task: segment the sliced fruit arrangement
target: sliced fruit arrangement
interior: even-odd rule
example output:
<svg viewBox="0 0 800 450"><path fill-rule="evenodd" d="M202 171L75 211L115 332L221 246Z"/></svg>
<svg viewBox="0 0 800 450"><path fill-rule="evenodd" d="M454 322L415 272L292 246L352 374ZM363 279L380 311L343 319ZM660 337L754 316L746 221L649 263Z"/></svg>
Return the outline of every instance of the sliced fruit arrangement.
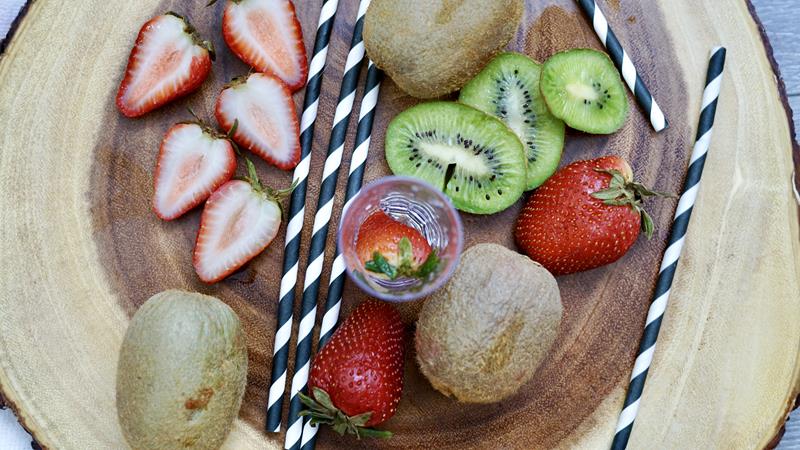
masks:
<svg viewBox="0 0 800 450"><path fill-rule="evenodd" d="M319 352L312 362L309 379L310 396L300 394L303 402L309 409L300 414L310 417L312 424L329 424L339 434L351 433L357 436L387 438L391 436L390 432L376 430L369 428L383 423L394 415L402 393L405 344L405 327L397 310L388 303L368 299L359 305L340 326L329 341Z"/></svg>
<svg viewBox="0 0 800 450"><path fill-rule="evenodd" d="M356 245L356 252L367 271L384 276L391 280L403 277L426 279L439 268L439 258L423 235L416 229L392 218L382 211L378 211L367 218L359 227Z"/></svg>
<svg viewBox="0 0 800 450"><path fill-rule="evenodd" d="M307 57L301 27L298 21L293 3L288 0L228 0L224 12L222 28L225 41L234 54L257 71L272 74L281 79L293 91L297 91L304 86L308 73Z"/></svg>
<svg viewBox="0 0 800 450"><path fill-rule="evenodd" d="M173 220L202 203L218 188L233 177L237 166L234 146L228 136L222 135L198 121L176 124L166 134L161 145L154 177L155 184L153 206L155 212L162 220Z"/></svg>
<svg viewBox="0 0 800 450"><path fill-rule="evenodd" d="M129 58L125 74L118 91L116 102L119 111L127 117L138 117L196 90L209 75L214 52L211 42L202 40L184 17L172 12L152 18L142 26Z"/></svg>
<svg viewBox="0 0 800 450"><path fill-rule="evenodd" d="M655 192L634 181L631 166L623 159L616 156L608 156L599 159L575 162L563 168L536 190L522 211L516 224L515 237L518 245L530 258L539 263L556 275L563 275L588 270L614 262L623 256L637 240L641 228L650 239L654 228L652 220L642 207L643 199L648 196L670 196Z"/></svg>
<svg viewBox="0 0 800 450"><path fill-rule="evenodd" d="M287 86L280 79L268 74L255 73L245 77L234 79L221 92L216 103L216 118L222 129L230 129L237 120L238 126L233 138L240 146L253 152L269 163L283 170L290 170L299 163L300 155L299 125L294 102Z"/></svg>
<svg viewBox="0 0 800 450"><path fill-rule="evenodd" d="M201 280L207 283L215 283L225 278L266 249L278 233L282 218L282 211L278 202L291 192L291 189L284 191L275 191L262 185L258 178L254 164L247 159L248 175L245 180L234 180L226 183L213 193L206 203L202 214L193 255L193 263L196 271Z"/></svg>
<svg viewBox="0 0 800 450"><path fill-rule="evenodd" d="M551 114L540 92L541 66L526 56L518 53L503 53L497 57L480 73L461 90L459 101L496 117L503 121L519 138L525 148L528 162L526 191L539 186L556 171L561 158L565 139L565 123Z"/></svg>
<svg viewBox="0 0 800 450"><path fill-rule="evenodd" d="M386 135L386 159L394 174L410 176L424 180L442 189L452 200L457 209L476 214L491 214L506 209L520 198L527 184L527 159L522 145L516 135L502 122L478 110L461 104L449 102L433 102L416 106L401 113L390 123Z"/></svg>
<svg viewBox="0 0 800 450"><path fill-rule="evenodd" d="M610 58L604 53L589 49L575 49L555 54L543 64L541 79L541 92L552 114L574 129L595 134L607 134L614 133L622 127L627 117L629 108L626 92L619 73Z"/></svg>

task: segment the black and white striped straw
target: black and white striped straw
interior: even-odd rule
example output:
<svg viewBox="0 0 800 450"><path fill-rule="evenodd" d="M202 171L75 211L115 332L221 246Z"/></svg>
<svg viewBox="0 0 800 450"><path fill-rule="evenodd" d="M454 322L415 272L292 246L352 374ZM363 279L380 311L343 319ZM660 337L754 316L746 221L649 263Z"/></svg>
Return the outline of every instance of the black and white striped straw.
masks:
<svg viewBox="0 0 800 450"><path fill-rule="evenodd" d="M683 189L676 211L666 250L662 262L652 303L649 309L643 335L636 358L623 408L619 418L611 448L615 450L622 450L626 448L638 410L648 371L652 361L659 332L670 295L670 291L683 246L693 208L697 197L703 170L713 131L714 120L717 107L726 55L725 48L717 47L712 50L702 102L698 131Z"/></svg>
<svg viewBox="0 0 800 450"><path fill-rule="evenodd" d="M334 203L339 169L342 159L346 135L352 111L362 65L365 58L365 50L362 35L365 14L371 0L361 0L356 20L350 49L345 65L339 99L334 117L327 157L325 162L317 207L312 230L312 235L305 276L293 377L291 385L289 412L284 449L299 450L304 419L299 416L303 406L297 393L302 392L306 394L312 346L313 330L316 320L316 309L330 220Z"/></svg>
<svg viewBox="0 0 800 450"><path fill-rule="evenodd" d="M282 276L280 289L270 385L268 397L266 431L271 432L279 432L285 391L289 351L289 344L292 328L295 291L297 280L299 256L301 244L301 233L304 221L307 180L309 172L314 131L324 70L326 65L328 48L339 0L324 0L321 9L312 57L310 65L301 123L301 161L295 169L293 177L296 186L290 198L289 217L286 234Z"/></svg>
<svg viewBox="0 0 800 450"><path fill-rule="evenodd" d="M369 61L368 70L360 111L353 152L351 159L344 206L342 212L342 216L361 189L362 185L366 162L369 150L372 130L383 74L372 61ZM342 296L345 280L345 263L337 242L336 256L332 265L329 285L321 324L318 351L327 343L338 325ZM314 450L318 426L312 426L308 418L304 423L301 442L301 450Z"/></svg>
<svg viewBox="0 0 800 450"><path fill-rule="evenodd" d="M663 112L643 82L627 52L623 48L595 0L576 0L592 22L594 30L608 52L612 60L621 73L623 78L633 93L639 105L648 115L650 123L657 133L669 127Z"/></svg>

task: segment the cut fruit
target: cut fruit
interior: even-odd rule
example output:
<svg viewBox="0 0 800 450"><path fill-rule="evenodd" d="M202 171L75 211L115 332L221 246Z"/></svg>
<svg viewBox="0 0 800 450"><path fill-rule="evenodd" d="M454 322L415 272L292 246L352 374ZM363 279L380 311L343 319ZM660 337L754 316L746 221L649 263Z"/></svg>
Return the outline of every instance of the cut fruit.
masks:
<svg viewBox="0 0 800 450"><path fill-rule="evenodd" d="M614 64L606 54L590 49L575 49L554 55L544 63L541 79L541 92L552 114L561 119L572 128L592 134L612 134L622 127L627 117L629 107L624 85Z"/></svg>
<svg viewBox="0 0 800 450"><path fill-rule="evenodd" d="M230 130L238 120L238 126L233 136L234 141L242 147L253 152L269 163L283 170L293 169L299 163L301 154L299 125L294 102L287 86L277 78L268 74L256 73L243 78L236 79L223 89L217 100L215 112L217 120L223 130Z"/></svg>
<svg viewBox="0 0 800 450"><path fill-rule="evenodd" d="M455 207L463 211L478 214L492 214L506 209L518 200L524 191L526 185L527 159L522 145L514 133L499 120L471 107L451 102L433 102L416 106L401 113L389 124L386 137L386 159L394 174L410 176L424 180L441 189L452 200Z"/></svg>
<svg viewBox="0 0 800 450"><path fill-rule="evenodd" d="M539 89L541 70L541 66L526 56L516 53L503 53L497 57L477 76L462 89L459 101L499 118L516 133L525 148L528 160L527 177L527 191L539 186L555 173L561 158L565 137L565 126L563 121L553 116L548 109Z"/></svg>
<svg viewBox="0 0 800 450"><path fill-rule="evenodd" d="M302 88L305 84L308 73L307 57L301 27L298 21L293 3L288 0L228 0L223 17L223 37L230 49L243 61L259 72L273 74L282 80L293 92Z"/></svg>
<svg viewBox="0 0 800 450"><path fill-rule="evenodd" d="M276 236L281 225L282 213L276 197L267 189L263 188L256 179L229 181L212 194L206 203L201 218L193 255L193 264L200 279L209 284L218 282L237 270L267 248Z"/></svg>
<svg viewBox="0 0 800 450"><path fill-rule="evenodd" d="M174 126L168 131L161 145L154 178L154 192L153 207L156 214L163 220L174 220L200 204L222 185L233 177L237 166L233 145L226 137L217 134L200 123L182 123Z"/></svg>
<svg viewBox="0 0 800 450"><path fill-rule="evenodd" d="M176 99L184 96L198 89L209 75L214 54L212 44L200 38L193 27L183 17L173 13L167 13L153 18L142 26L129 58L124 78L120 84L116 99L116 104L120 112L127 117L132 118L139 117Z"/></svg>

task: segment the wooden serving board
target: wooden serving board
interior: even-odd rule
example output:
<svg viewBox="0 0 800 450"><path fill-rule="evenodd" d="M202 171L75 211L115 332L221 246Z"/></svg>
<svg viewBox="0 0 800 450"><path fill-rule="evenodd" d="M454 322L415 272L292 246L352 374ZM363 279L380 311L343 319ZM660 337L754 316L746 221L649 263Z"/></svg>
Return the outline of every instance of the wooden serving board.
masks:
<svg viewBox="0 0 800 450"><path fill-rule="evenodd" d="M223 83L248 71L225 47L219 32L222 3L206 9L197 1L53 0L33 3L0 62L0 253L0 387L6 400L43 447L65 449L117 449L125 446L116 418L114 388L117 352L129 318L150 295L167 288L186 288L218 296L236 309L246 327L250 359L249 384L240 415L226 448L280 448L284 436L263 433L283 236L243 271L214 287L199 283L190 260L200 212L173 223L160 222L151 211L152 175L159 142L169 125L187 119L186 106L211 119L213 102ZM791 177L800 163L781 83L749 3L730 0L606 1L600 4L669 119L671 128L655 135L631 99L632 115L620 133L602 138L570 132L563 162L615 153L630 159L640 180L662 191L678 192L688 163L710 47L721 43L729 48L729 61L707 169L630 448L761 448L774 439L800 389L800 226ZM395 432L393 440L359 442L323 431L319 448L606 448L611 441L676 202L669 199L648 204L659 230L652 242L642 238L624 259L606 268L559 279L566 315L557 343L535 377L516 397L488 406L461 405L433 391L408 355L405 391L397 414L385 427ZM211 78L197 94L138 120L123 119L114 109L114 95L138 28L150 17L170 9L189 16L202 35L212 39L219 53ZM600 47L586 20L570 0L529 1L523 25L510 47L542 60L556 51L579 46ZM341 0L324 83L313 157L306 222L311 221L338 88L358 1ZM366 182L389 174L382 151L384 131L392 116L416 102L387 81L382 91ZM511 230L519 205L491 218L464 215L468 246L488 240L513 247ZM321 0L297 1L297 6L310 50ZM257 161L262 179L279 188L289 184L291 176ZM364 297L349 285L343 314Z"/></svg>

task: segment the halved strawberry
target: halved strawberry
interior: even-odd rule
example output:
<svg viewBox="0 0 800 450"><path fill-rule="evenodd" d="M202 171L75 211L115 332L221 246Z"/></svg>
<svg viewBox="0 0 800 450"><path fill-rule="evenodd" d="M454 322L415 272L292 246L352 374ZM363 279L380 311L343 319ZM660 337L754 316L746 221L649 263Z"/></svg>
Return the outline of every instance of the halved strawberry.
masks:
<svg viewBox="0 0 800 450"><path fill-rule="evenodd" d="M294 5L288 0L229 0L225 8L222 27L224 39L232 51L243 61L259 72L273 74L285 82L293 92L303 88L308 74L307 56L301 28L296 16Z"/></svg>
<svg viewBox="0 0 800 450"><path fill-rule="evenodd" d="M439 259L424 236L416 229L392 218L382 211L377 211L368 217L359 228L356 244L357 255L368 271L387 276L390 280L403 276L425 278L438 267Z"/></svg>
<svg viewBox="0 0 800 450"><path fill-rule="evenodd" d="M214 54L213 47L209 41L203 41L184 17L171 12L152 18L143 25L129 57L126 73L120 85L116 100L117 106L121 113L128 117L138 117L164 105L197 89L209 75Z"/></svg>
<svg viewBox="0 0 800 450"><path fill-rule="evenodd" d="M249 174L246 180L235 180L227 182L211 195L204 208L194 250L193 264L200 279L207 283L215 283L225 278L263 251L272 241L278 233L282 217L281 208L278 201L289 192L272 190L262 186L255 172L255 168L251 160L246 160Z"/></svg>
<svg viewBox="0 0 800 450"><path fill-rule="evenodd" d="M256 73L243 78L233 80L219 95L216 105L216 117L222 129L230 129L238 119L238 127L233 137L239 145L255 153L263 159L281 169L288 170L294 168L299 162L301 153L299 135L299 126L294 102L288 89L285 84L272 75Z"/></svg>
<svg viewBox="0 0 800 450"><path fill-rule="evenodd" d="M162 220L174 220L204 201L218 188L233 177L236 169L236 157L232 142L225 136L217 133L199 123L181 123L170 128L162 141L154 178L155 190L153 202L154 211Z"/></svg>

